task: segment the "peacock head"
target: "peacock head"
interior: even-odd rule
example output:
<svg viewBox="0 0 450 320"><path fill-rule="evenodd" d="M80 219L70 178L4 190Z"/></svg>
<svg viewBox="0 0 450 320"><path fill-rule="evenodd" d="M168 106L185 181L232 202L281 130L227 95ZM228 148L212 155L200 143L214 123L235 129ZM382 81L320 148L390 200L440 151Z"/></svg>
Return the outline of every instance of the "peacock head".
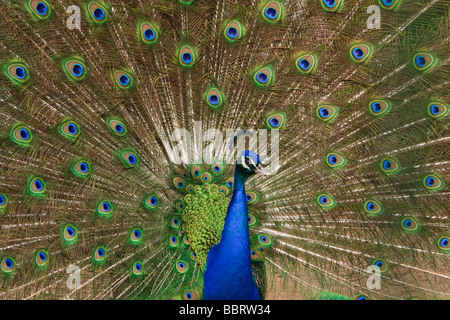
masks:
<svg viewBox="0 0 450 320"><path fill-rule="evenodd" d="M236 171L245 176L250 176L259 173L264 174L264 170L259 156L258 154L252 151L248 150L242 152L241 156L238 158L236 166Z"/></svg>

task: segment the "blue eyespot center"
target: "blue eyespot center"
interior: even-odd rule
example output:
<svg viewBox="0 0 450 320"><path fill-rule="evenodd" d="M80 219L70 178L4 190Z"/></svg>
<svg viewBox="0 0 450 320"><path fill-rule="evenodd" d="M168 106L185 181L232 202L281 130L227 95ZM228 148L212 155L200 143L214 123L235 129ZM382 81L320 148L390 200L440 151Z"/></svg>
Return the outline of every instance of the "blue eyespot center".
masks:
<svg viewBox="0 0 450 320"><path fill-rule="evenodd" d="M153 40L155 37L155 32L151 29L146 29L144 33L144 37L148 40Z"/></svg>
<svg viewBox="0 0 450 320"><path fill-rule="evenodd" d="M218 104L219 102L219 97L216 95L213 95L209 96L209 102L214 105Z"/></svg>
<svg viewBox="0 0 450 320"><path fill-rule="evenodd" d="M362 296L357 299L359 300L367 300L367 298L363 296Z"/></svg>
<svg viewBox="0 0 450 320"><path fill-rule="evenodd" d="M418 66L422 67L426 65L426 61L424 56L422 55L420 55L416 57L416 62Z"/></svg>
<svg viewBox="0 0 450 320"><path fill-rule="evenodd" d="M84 70L84 67L80 64L75 64L72 69L74 75L78 77L82 75Z"/></svg>
<svg viewBox="0 0 450 320"><path fill-rule="evenodd" d="M172 237L171 239L173 243L177 243L177 238L176 237Z"/></svg>
<svg viewBox="0 0 450 320"><path fill-rule="evenodd" d="M353 55L358 59L360 59L364 57L364 53L362 49L358 47L357 47L353 49Z"/></svg>
<svg viewBox="0 0 450 320"><path fill-rule="evenodd" d="M181 262L178 264L179 267L183 269L184 267L185 269L185 264Z"/></svg>
<svg viewBox="0 0 450 320"><path fill-rule="evenodd" d="M40 180L36 180L34 184L37 190L41 191L43 188L44 187L42 181Z"/></svg>
<svg viewBox="0 0 450 320"><path fill-rule="evenodd" d="M410 228L412 224L412 220L408 219L406 221L405 219L404 225L406 228Z"/></svg>
<svg viewBox="0 0 450 320"><path fill-rule="evenodd" d="M48 11L48 8L46 4L42 2L39 2L36 7L36 9L37 13L41 15L45 15Z"/></svg>
<svg viewBox="0 0 450 320"><path fill-rule="evenodd" d="M233 185L232 182L228 181L230 182L227 182L227 185L230 189Z"/></svg>
<svg viewBox="0 0 450 320"><path fill-rule="evenodd" d="M23 140L28 140L30 137L29 133L27 129L21 129L20 131L20 135Z"/></svg>
<svg viewBox="0 0 450 320"><path fill-rule="evenodd" d="M105 17L105 13L103 9L99 8L95 9L93 14L96 19L99 20L103 19Z"/></svg>
<svg viewBox="0 0 450 320"><path fill-rule="evenodd" d="M374 264L379 268L381 268L383 266L383 262L382 261L378 261Z"/></svg>
<svg viewBox="0 0 450 320"><path fill-rule="evenodd" d="M246 197L247 202L249 202L253 199L252 198L251 196L247 194Z"/></svg>
<svg viewBox="0 0 450 320"><path fill-rule="evenodd" d="M373 211L375 207L375 204L373 202L369 202L367 205L367 209L370 211Z"/></svg>
<svg viewBox="0 0 450 320"><path fill-rule="evenodd" d="M140 264L136 264L135 266L138 272L139 271L140 271L142 267L141 266Z"/></svg>
<svg viewBox="0 0 450 320"><path fill-rule="evenodd" d="M194 173L195 176L198 176L199 175L199 171L197 170L195 170Z"/></svg>
<svg viewBox="0 0 450 320"><path fill-rule="evenodd" d="M103 257L105 253L103 249L99 248L97 252L100 257Z"/></svg>
<svg viewBox="0 0 450 320"><path fill-rule="evenodd" d="M320 201L322 204L326 204L328 200L326 196L322 196L320 199Z"/></svg>
<svg viewBox="0 0 450 320"><path fill-rule="evenodd" d="M110 204L108 202L104 202L102 205L105 212L109 212L111 208Z"/></svg>
<svg viewBox="0 0 450 320"><path fill-rule="evenodd" d="M392 162L388 160L386 160L383 162L383 166L386 170L390 170L392 166Z"/></svg>
<svg viewBox="0 0 450 320"><path fill-rule="evenodd" d="M374 112L379 112L381 111L381 107L380 103L376 102L372 104L372 108Z"/></svg>
<svg viewBox="0 0 450 320"><path fill-rule="evenodd" d="M46 261L47 259L47 257L45 253L41 252L39 253L39 257L42 261Z"/></svg>
<svg viewBox="0 0 450 320"><path fill-rule="evenodd" d="M331 155L329 158L329 162L334 165L335 164L337 163L337 157L335 155Z"/></svg>
<svg viewBox="0 0 450 320"><path fill-rule="evenodd" d="M393 3L393 0L383 0L383 2L384 4L389 6L390 5Z"/></svg>
<svg viewBox="0 0 450 320"><path fill-rule="evenodd" d="M268 80L268 76L264 73L261 72L257 74L257 80L262 83L266 83Z"/></svg>
<svg viewBox="0 0 450 320"><path fill-rule="evenodd" d="M227 35L231 38L236 38L238 35L239 34L237 29L233 27L229 27L227 30Z"/></svg>
<svg viewBox="0 0 450 320"><path fill-rule="evenodd" d="M178 185L179 188L184 188L185 184L183 182L179 182ZM181 208L181 205L180 206Z"/></svg>
<svg viewBox="0 0 450 320"><path fill-rule="evenodd" d="M157 204L157 200L156 197L151 197L151 200L150 201L152 205L156 205Z"/></svg>
<svg viewBox="0 0 450 320"><path fill-rule="evenodd" d="M324 118L327 118L329 115L329 111L325 108L321 108L319 111L320 115Z"/></svg>
<svg viewBox="0 0 450 320"><path fill-rule="evenodd" d="M177 220L176 217L173 221L174 224L177 225L179 224L178 218Z"/></svg>
<svg viewBox="0 0 450 320"><path fill-rule="evenodd" d="M75 232L75 231L72 227L68 227L67 230L67 232L70 236L74 236Z"/></svg>
<svg viewBox="0 0 450 320"><path fill-rule="evenodd" d="M122 75L119 79L120 84L125 86L129 84L130 82L130 78L126 75Z"/></svg>
<svg viewBox="0 0 450 320"><path fill-rule="evenodd" d="M133 155L129 155L128 159L131 164L135 164L137 161L137 160L136 156Z"/></svg>
<svg viewBox="0 0 450 320"><path fill-rule="evenodd" d="M80 164L80 169L83 173L87 172L89 167L88 166L87 164L83 162L83 163Z"/></svg>
<svg viewBox="0 0 450 320"><path fill-rule="evenodd" d="M6 201L4 196L2 195L0 195L0 205L3 205Z"/></svg>
<svg viewBox="0 0 450 320"><path fill-rule="evenodd" d="M186 295L186 296L188 299L192 299L193 296L192 295L189 291Z"/></svg>
<svg viewBox="0 0 450 320"><path fill-rule="evenodd" d="M68 125L68 129L69 133L71 133L73 135L77 133L78 131L78 129L76 125L72 123Z"/></svg>
<svg viewBox="0 0 450 320"><path fill-rule="evenodd" d="M334 7L336 3L335 0L324 0L324 4L328 7L330 8Z"/></svg>
<svg viewBox="0 0 450 320"><path fill-rule="evenodd" d="M309 69L311 64L310 63L309 61L305 59L301 59L299 62L299 66L304 70L308 70Z"/></svg>
<svg viewBox="0 0 450 320"><path fill-rule="evenodd" d="M220 172L221 170L222 169L218 166L214 166L214 171L216 172Z"/></svg>
<svg viewBox="0 0 450 320"><path fill-rule="evenodd" d="M141 235L140 231L136 230L135 229L134 234L136 238L140 238L141 236Z"/></svg>
<svg viewBox="0 0 450 320"><path fill-rule="evenodd" d="M16 67L15 73L18 78L20 79L24 79L26 76L26 70L22 67L18 66L20 67Z"/></svg>
<svg viewBox="0 0 450 320"><path fill-rule="evenodd" d="M436 115L440 113L440 110L438 106L436 105L432 105L430 108L432 114Z"/></svg>
<svg viewBox="0 0 450 320"><path fill-rule="evenodd" d="M445 238L441 240L441 243L440 241L441 246L446 247L447 247L449 243L449 239Z"/></svg>
<svg viewBox="0 0 450 320"><path fill-rule="evenodd" d="M7 266L10 270L14 265L14 264L12 260L8 258L8 259L5 260L6 267Z"/></svg>
<svg viewBox="0 0 450 320"><path fill-rule="evenodd" d="M434 185L435 181L436 180L432 177L428 177L426 181L426 184L431 187L432 186Z"/></svg>
<svg viewBox="0 0 450 320"><path fill-rule="evenodd" d="M280 125L280 121L277 118L273 117L271 118L270 118L269 122L271 126L276 127L278 127Z"/></svg>
<svg viewBox="0 0 450 320"><path fill-rule="evenodd" d="M278 14L277 10L276 10L273 8L267 8L265 11L265 13L266 17L272 20L276 18L277 18Z"/></svg>
<svg viewBox="0 0 450 320"><path fill-rule="evenodd" d="M182 61L187 64L191 63L193 59L192 55L189 53L184 53L182 56Z"/></svg>

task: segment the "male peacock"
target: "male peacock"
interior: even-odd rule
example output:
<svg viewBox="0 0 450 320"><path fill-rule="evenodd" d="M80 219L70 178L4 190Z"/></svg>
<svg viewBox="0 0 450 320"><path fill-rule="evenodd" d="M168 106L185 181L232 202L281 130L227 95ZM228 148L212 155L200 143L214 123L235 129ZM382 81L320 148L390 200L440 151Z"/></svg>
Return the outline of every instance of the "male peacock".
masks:
<svg viewBox="0 0 450 320"><path fill-rule="evenodd" d="M2 0L0 6L0 227L0 299L398 299L449 299L450 293L448 181L449 161L449 88L450 36L448 2L444 0L405 1L397 0L91 0ZM264 175L251 176L269 154L253 147L230 163L220 156L227 150L240 154L233 146L245 130L260 138L258 129L268 129L268 137L280 137L270 148L272 156L279 147L279 162Z"/></svg>

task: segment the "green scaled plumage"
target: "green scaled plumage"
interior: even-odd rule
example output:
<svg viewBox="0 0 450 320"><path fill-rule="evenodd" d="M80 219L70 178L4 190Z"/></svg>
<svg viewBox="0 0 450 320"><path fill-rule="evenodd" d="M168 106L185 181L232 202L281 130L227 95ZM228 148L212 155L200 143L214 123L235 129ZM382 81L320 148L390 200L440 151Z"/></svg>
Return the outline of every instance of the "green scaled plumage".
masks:
<svg viewBox="0 0 450 320"><path fill-rule="evenodd" d="M257 150L263 160L279 149L279 161L264 163L267 175L256 175L247 182L246 193L253 279L264 299L450 299L449 149L450 71L448 1L324 0L192 0L74 0L69 3L79 8L80 17L69 17L67 0L14 0L1 2L0 20L0 299L202 299L209 250L221 240L228 204L234 192L235 159L227 162L222 155L243 131L259 139L251 148L257 147L264 132L268 141L279 139L264 152ZM74 266L81 269L81 286L69 289L66 279ZM378 5L381 17L380 26L372 29L368 6ZM381 287L367 286L373 268L379 268Z"/></svg>

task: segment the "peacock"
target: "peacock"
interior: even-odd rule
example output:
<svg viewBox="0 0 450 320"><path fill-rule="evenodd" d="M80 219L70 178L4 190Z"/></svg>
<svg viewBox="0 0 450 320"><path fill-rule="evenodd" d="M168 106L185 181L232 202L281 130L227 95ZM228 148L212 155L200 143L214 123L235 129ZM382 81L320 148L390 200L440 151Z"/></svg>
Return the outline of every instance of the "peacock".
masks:
<svg viewBox="0 0 450 320"><path fill-rule="evenodd" d="M48 300L71 299L93 300L308 299L331 300L406 299L450 299L450 266L449 181L450 37L449 2L444 0L41 0L1 0L0 11L0 299Z"/></svg>

